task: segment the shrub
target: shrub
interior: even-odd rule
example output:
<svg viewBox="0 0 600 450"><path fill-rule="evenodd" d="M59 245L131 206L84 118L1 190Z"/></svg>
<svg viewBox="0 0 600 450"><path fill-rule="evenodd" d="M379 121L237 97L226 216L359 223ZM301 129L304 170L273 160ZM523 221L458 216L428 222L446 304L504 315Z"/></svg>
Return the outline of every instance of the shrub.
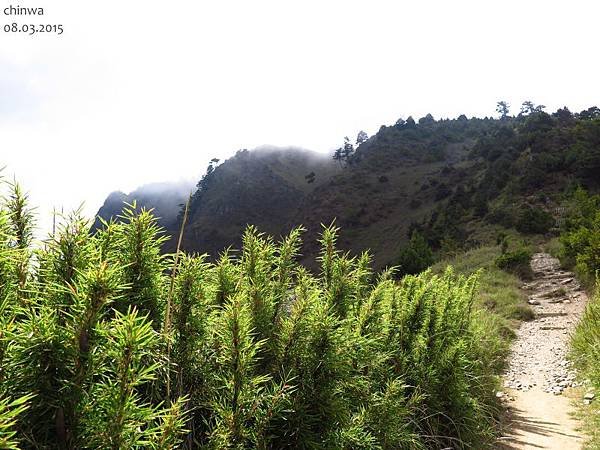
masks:
<svg viewBox="0 0 600 450"><path fill-rule="evenodd" d="M600 196L591 196L579 188L573 195L573 205L565 224L565 230L560 239L562 245L561 258L567 265L574 265L577 273L581 280L591 288L595 284L595 294L588 304L584 313L572 337L572 351L571 356L583 377L590 379L596 391L600 390L600 292L598 284L598 277L600 269ZM597 415L586 414L586 419L591 438L590 444L595 448L600 445L600 435L598 431L600 424Z"/></svg>
<svg viewBox="0 0 600 450"><path fill-rule="evenodd" d="M524 279L531 278L532 272L530 264L532 255L531 251L525 248L520 248L516 250L504 253L497 258L495 262L499 268L508 272L513 273Z"/></svg>
<svg viewBox="0 0 600 450"><path fill-rule="evenodd" d="M571 339L571 358L583 378L588 378L591 382L591 386L595 391L597 396L600 391L600 291L596 291L596 293L588 304L584 313ZM590 448L597 448L600 444L600 415L596 414L597 406L592 413L592 410L584 416L590 438Z"/></svg>
<svg viewBox="0 0 600 450"><path fill-rule="evenodd" d="M483 218L489 211L489 206L485 196L476 194L473 201L474 207L474 213L475 217Z"/></svg>
<svg viewBox="0 0 600 450"><path fill-rule="evenodd" d="M506 228L512 228L515 224L515 219L513 211L508 208L496 207L489 212L486 218L489 222L501 225Z"/></svg>
<svg viewBox="0 0 600 450"><path fill-rule="evenodd" d="M437 186L435 190L434 199L435 201L439 201L444 199L448 197L452 194L452 190L444 183L442 183Z"/></svg>
<svg viewBox="0 0 600 450"><path fill-rule="evenodd" d="M15 428L17 421L17 417L27 409L27 403L31 398L31 396L24 396L9 403L6 399L0 399L0 448L5 449L9 449L18 448L18 441L16 437L17 432Z"/></svg>
<svg viewBox="0 0 600 450"><path fill-rule="evenodd" d="M562 249L560 255L561 259L565 265L573 267L582 281L591 286L595 280L600 267L600 196L589 196L581 190L575 193L575 205L566 221L565 229L560 238Z"/></svg>
<svg viewBox="0 0 600 450"><path fill-rule="evenodd" d="M399 275L414 274L420 273L433 264L434 260L433 253L431 248L422 234L415 230L412 233L411 238L407 246L403 247L397 260L398 270Z"/></svg>
<svg viewBox="0 0 600 450"><path fill-rule="evenodd" d="M419 208L422 204L422 201L418 199L414 198L410 200L409 206L411 209L415 209Z"/></svg>
<svg viewBox="0 0 600 450"><path fill-rule="evenodd" d="M127 206L122 223L108 223L93 236L86 221L76 214L63 219L44 247L33 250L26 226L33 221L24 197L14 189L12 200L0 208L0 445L33 448L255 448L259 449L444 448L456 445L478 447L492 441L497 400L494 395L502 350L498 324L473 305L478 276L456 276L451 269L438 276L428 272L394 281L390 272L375 275L368 253L354 258L336 250L337 228L326 227L321 238L320 273L313 275L297 263L301 246L301 228L277 243L251 226L245 231L241 253L226 253L214 264L203 257L159 254L160 230L150 212ZM422 236L414 232L409 247L423 268L432 261L431 251Z"/></svg>
<svg viewBox="0 0 600 450"><path fill-rule="evenodd" d="M520 214L516 223L516 229L520 232L528 234L545 234L554 226L555 222L554 218L547 212L539 208L525 208Z"/></svg>

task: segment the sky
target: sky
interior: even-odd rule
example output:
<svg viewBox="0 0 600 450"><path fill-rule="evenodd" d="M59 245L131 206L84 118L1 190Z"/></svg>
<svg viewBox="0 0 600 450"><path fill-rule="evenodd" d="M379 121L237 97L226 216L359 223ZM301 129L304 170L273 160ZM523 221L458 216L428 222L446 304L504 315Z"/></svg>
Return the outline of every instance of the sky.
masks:
<svg viewBox="0 0 600 450"><path fill-rule="evenodd" d="M0 31L0 164L5 178L20 180L38 211L41 229L49 225L52 207L71 209L85 202L85 212L92 217L111 190L131 191L142 184L155 181L199 179L211 158L227 158L240 149L263 145L298 146L325 153L336 147L346 135L354 136L362 129L373 135L382 124L392 124L400 117L432 115L437 118L494 115L497 100L507 100L516 112L521 102L528 99L554 110L565 105L575 112L600 103L597 26L600 4L589 0L384 1L320 0L187 1L121 0L1 0L0 25L30 23L63 24L64 33L27 35ZM44 17L8 16L1 13L6 6L44 7Z"/></svg>

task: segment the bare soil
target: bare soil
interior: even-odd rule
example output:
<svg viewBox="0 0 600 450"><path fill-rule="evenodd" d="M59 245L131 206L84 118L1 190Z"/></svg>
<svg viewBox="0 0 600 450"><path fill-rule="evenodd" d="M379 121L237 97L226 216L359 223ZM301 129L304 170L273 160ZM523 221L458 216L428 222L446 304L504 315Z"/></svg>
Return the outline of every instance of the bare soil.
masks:
<svg viewBox="0 0 600 450"><path fill-rule="evenodd" d="M583 312L588 299L573 273L562 270L557 259L546 253L534 254L531 264L535 278L522 286L528 295L528 301L535 313L535 319L522 324L518 331L509 360L509 366L504 376L504 390L498 393L506 406L505 431L498 443L498 449L580 449L585 439L580 430L581 424L574 418L575 408L572 397L576 396L573 390L578 385L575 374L566 358L568 350L570 336Z"/></svg>

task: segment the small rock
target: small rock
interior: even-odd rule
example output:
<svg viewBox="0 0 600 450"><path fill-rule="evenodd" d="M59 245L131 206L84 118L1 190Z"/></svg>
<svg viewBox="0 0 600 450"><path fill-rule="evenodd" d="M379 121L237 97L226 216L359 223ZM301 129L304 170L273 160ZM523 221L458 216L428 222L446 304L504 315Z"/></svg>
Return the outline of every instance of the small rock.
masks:
<svg viewBox="0 0 600 450"><path fill-rule="evenodd" d="M590 402L595 398L595 394L591 392L589 392L584 395L584 400L589 400Z"/></svg>

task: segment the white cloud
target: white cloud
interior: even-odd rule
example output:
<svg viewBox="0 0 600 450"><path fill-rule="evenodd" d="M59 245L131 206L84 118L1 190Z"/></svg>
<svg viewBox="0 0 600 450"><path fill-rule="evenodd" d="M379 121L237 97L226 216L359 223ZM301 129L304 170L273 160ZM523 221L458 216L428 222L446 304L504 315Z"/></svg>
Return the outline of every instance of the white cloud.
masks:
<svg viewBox="0 0 600 450"><path fill-rule="evenodd" d="M0 129L1 145L0 162L23 181L46 218L53 205L73 207L85 200L92 215L108 192L116 189L129 190L147 182L184 177L199 177L211 157L224 158L237 150L265 144L296 145L326 152L338 144L341 137L365 129L372 134L384 123L393 123L399 116L433 114L437 117L493 114L496 100L504 98L515 105L528 98L554 109L567 104L575 111L599 102L596 21L600 8L590 1L409 1L223 1L219 2L115 0L94 3L71 0L23 0L20 5L46 7L46 22L65 24L63 36L26 36L3 33L0 51Z"/></svg>

